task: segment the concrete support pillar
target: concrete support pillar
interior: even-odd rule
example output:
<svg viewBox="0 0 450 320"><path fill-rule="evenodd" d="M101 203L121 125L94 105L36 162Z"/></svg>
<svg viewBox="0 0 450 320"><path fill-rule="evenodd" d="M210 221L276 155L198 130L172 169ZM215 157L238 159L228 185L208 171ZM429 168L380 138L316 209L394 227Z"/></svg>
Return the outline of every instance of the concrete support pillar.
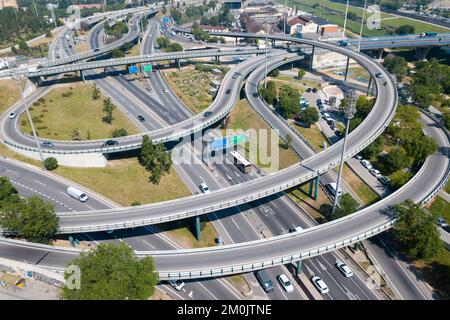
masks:
<svg viewBox="0 0 450 320"><path fill-rule="evenodd" d="M298 260L296 266L296 275L297 275L301 274L302 270L302 260Z"/></svg>
<svg viewBox="0 0 450 320"><path fill-rule="evenodd" d="M200 241L201 232L200 227L200 216L196 216L195 218L196 222L196 235L197 241Z"/></svg>
<svg viewBox="0 0 450 320"><path fill-rule="evenodd" d="M315 46L312 46L312 50L310 60L310 68L312 71L313 67L314 56L315 50Z"/></svg>
<svg viewBox="0 0 450 320"><path fill-rule="evenodd" d="M220 56L215 56L216 63L219 64L220 62Z"/></svg>
<svg viewBox="0 0 450 320"><path fill-rule="evenodd" d="M272 47L276 47L275 46L276 42L275 44L275 39L272 39Z"/></svg>
<svg viewBox="0 0 450 320"><path fill-rule="evenodd" d="M383 48L379 50L378 60L381 60L384 52L384 48Z"/></svg>
<svg viewBox="0 0 450 320"><path fill-rule="evenodd" d="M311 180L309 186L309 195L312 199L313 194L314 180Z"/></svg>
<svg viewBox="0 0 450 320"><path fill-rule="evenodd" d="M431 47L417 47L416 49L416 53L415 55L416 59L420 60L424 60L431 49Z"/></svg>
<svg viewBox="0 0 450 320"><path fill-rule="evenodd" d="M320 180L320 175L317 175L315 183L315 187L314 200L317 201L318 199L318 195Z"/></svg>
<svg viewBox="0 0 450 320"><path fill-rule="evenodd" d="M83 70L80 70L80 75L83 82L85 82L85 78Z"/></svg>
<svg viewBox="0 0 450 320"><path fill-rule="evenodd" d="M367 89L367 94L369 97L370 93L370 89L372 85L372 82L373 80L371 76L369 79L369 81Z"/></svg>
<svg viewBox="0 0 450 320"><path fill-rule="evenodd" d="M180 61L180 59L177 59L175 60L177 65L178 70L182 69L181 68Z"/></svg>
<svg viewBox="0 0 450 320"><path fill-rule="evenodd" d="M350 58L351 57L347 57L346 67L345 69L344 82L346 82L347 81L348 73Z"/></svg>
<svg viewBox="0 0 450 320"><path fill-rule="evenodd" d="M235 40L235 44L237 47L238 43L238 38L236 36Z"/></svg>

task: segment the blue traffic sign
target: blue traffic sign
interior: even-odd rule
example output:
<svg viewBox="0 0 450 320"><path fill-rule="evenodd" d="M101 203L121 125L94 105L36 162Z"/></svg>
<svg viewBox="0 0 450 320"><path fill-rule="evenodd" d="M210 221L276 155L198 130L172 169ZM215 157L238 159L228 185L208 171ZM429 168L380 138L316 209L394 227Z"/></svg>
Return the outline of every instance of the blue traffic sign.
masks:
<svg viewBox="0 0 450 320"><path fill-rule="evenodd" d="M227 147L228 141L227 137L224 137L224 138L212 140L210 144L211 150L214 150L223 149Z"/></svg>
<svg viewBox="0 0 450 320"><path fill-rule="evenodd" d="M128 69L129 74L136 73L138 73L138 67L136 66L129 66Z"/></svg>
<svg viewBox="0 0 450 320"><path fill-rule="evenodd" d="M167 24L168 23L170 22L170 18L168 17L163 17L162 22Z"/></svg>

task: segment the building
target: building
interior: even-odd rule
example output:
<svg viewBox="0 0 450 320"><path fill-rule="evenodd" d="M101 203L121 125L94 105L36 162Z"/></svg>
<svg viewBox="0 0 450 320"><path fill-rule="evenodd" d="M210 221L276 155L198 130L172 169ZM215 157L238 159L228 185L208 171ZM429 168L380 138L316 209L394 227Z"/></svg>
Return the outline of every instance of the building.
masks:
<svg viewBox="0 0 450 320"><path fill-rule="evenodd" d="M16 0L0 0L0 9L2 9L8 7L18 8L18 5Z"/></svg>
<svg viewBox="0 0 450 320"><path fill-rule="evenodd" d="M233 12L234 11L243 9L246 5L246 0L223 0L223 5L231 11Z"/></svg>
<svg viewBox="0 0 450 320"><path fill-rule="evenodd" d="M229 30L228 28L224 26L220 26L204 25L199 25L199 28L203 30L203 31L210 32L228 32Z"/></svg>
<svg viewBox="0 0 450 320"><path fill-rule="evenodd" d="M266 33L266 26L267 26L269 34L274 34L279 33L281 32L276 25L277 24L269 24L271 23L264 24L260 22L254 20L249 14L245 13L241 15L241 22L242 24L249 33L264 34Z"/></svg>
<svg viewBox="0 0 450 320"><path fill-rule="evenodd" d="M245 9L245 13L255 21L261 23L277 24L280 19L283 15L284 14L280 11L274 6L268 5L264 5L266 6L249 6Z"/></svg>

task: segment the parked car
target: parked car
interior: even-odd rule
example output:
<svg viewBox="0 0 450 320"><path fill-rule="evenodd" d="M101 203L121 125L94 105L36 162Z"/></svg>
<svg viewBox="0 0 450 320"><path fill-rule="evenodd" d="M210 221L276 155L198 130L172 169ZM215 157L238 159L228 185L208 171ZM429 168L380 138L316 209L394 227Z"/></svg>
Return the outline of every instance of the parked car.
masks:
<svg viewBox="0 0 450 320"><path fill-rule="evenodd" d="M373 168L368 171L376 178L381 177L381 172L378 170Z"/></svg>
<svg viewBox="0 0 450 320"><path fill-rule="evenodd" d="M289 280L288 278L285 274L281 274L277 276L277 279L282 287L286 292L290 293L294 291L294 288L292 284Z"/></svg>
<svg viewBox="0 0 450 320"><path fill-rule="evenodd" d="M176 289L177 291L181 291L184 287L185 285L183 281L179 279L175 280L170 280L168 281L170 285Z"/></svg>
<svg viewBox="0 0 450 320"><path fill-rule="evenodd" d="M391 180L388 177L384 176L379 176L381 177L377 177L378 181L384 185L386 186L390 184Z"/></svg>
<svg viewBox="0 0 450 320"><path fill-rule="evenodd" d="M326 284L325 283L321 278L317 276L313 276L311 279L311 281L316 288L318 289L321 294L325 294L329 292L329 290Z"/></svg>
<svg viewBox="0 0 450 320"><path fill-rule="evenodd" d="M317 93L318 89L317 91L317 88L312 88L312 92L315 93Z"/></svg>
<svg viewBox="0 0 450 320"><path fill-rule="evenodd" d="M358 160L362 160L364 158L360 155L358 154L353 157Z"/></svg>
<svg viewBox="0 0 450 320"><path fill-rule="evenodd" d="M312 88L308 88L307 87L306 92L310 93L312 90Z"/></svg>
<svg viewBox="0 0 450 320"><path fill-rule="evenodd" d="M447 226L448 226L448 224L446 220L441 217L438 217L436 220L438 225L443 228Z"/></svg>
<svg viewBox="0 0 450 320"><path fill-rule="evenodd" d="M363 159L365 160L361 160L361 164L367 169L369 170L373 168L372 167L371 163L367 160Z"/></svg>
<svg viewBox="0 0 450 320"><path fill-rule="evenodd" d="M325 112L322 113L324 119L327 121L327 119L331 119L332 121L332 119L329 113Z"/></svg>
<svg viewBox="0 0 450 320"><path fill-rule="evenodd" d="M145 118L141 115L139 114L137 117L140 122L145 122Z"/></svg>
<svg viewBox="0 0 450 320"><path fill-rule="evenodd" d="M13 119L18 115L14 112L11 112L9 115L9 119Z"/></svg>
<svg viewBox="0 0 450 320"><path fill-rule="evenodd" d="M353 272L351 270L346 264L342 262L339 262L335 264L338 269L345 277L349 277L353 276Z"/></svg>
<svg viewBox="0 0 450 320"><path fill-rule="evenodd" d="M48 141L44 141L42 144L43 148L44 147L50 148L55 146L54 145L52 142Z"/></svg>
<svg viewBox="0 0 450 320"><path fill-rule="evenodd" d="M206 193L210 193L210 192L209 188L206 183L202 182L204 183L201 183L199 187L202 192L208 194Z"/></svg>

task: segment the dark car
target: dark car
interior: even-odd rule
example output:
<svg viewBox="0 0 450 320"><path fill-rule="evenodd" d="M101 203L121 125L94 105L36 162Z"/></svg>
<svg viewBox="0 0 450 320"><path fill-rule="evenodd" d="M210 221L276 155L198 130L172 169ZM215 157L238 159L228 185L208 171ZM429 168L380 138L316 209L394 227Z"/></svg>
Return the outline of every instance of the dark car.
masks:
<svg viewBox="0 0 450 320"><path fill-rule="evenodd" d="M145 119L142 115L138 115L137 117L140 122L144 122L145 120Z"/></svg>
<svg viewBox="0 0 450 320"><path fill-rule="evenodd" d="M318 89L317 91L317 88L313 88L312 91L313 93L317 93Z"/></svg>
<svg viewBox="0 0 450 320"><path fill-rule="evenodd" d="M380 78L382 77L382 74L379 72L375 74L375 77Z"/></svg>
<svg viewBox="0 0 450 320"><path fill-rule="evenodd" d="M307 88L306 92L310 93L312 90L312 88Z"/></svg>
<svg viewBox="0 0 450 320"><path fill-rule="evenodd" d="M341 138L343 135L343 133L339 130L337 130L334 132L337 137Z"/></svg>
<svg viewBox="0 0 450 320"><path fill-rule="evenodd" d="M94 52L99 52L100 50L101 49L98 48L94 49Z"/></svg>
<svg viewBox="0 0 450 320"><path fill-rule="evenodd" d="M203 115L204 117L208 117L211 116L212 112L210 111L206 111Z"/></svg>
<svg viewBox="0 0 450 320"><path fill-rule="evenodd" d="M120 143L116 140L109 140L105 141L104 145L107 146L114 146L119 144Z"/></svg>
<svg viewBox="0 0 450 320"><path fill-rule="evenodd" d="M253 95L253 97L256 97L254 98L258 97L258 93L256 92L254 92Z"/></svg>
<svg viewBox="0 0 450 320"><path fill-rule="evenodd" d="M48 141L44 141L42 144L43 147L53 147L54 145L52 142Z"/></svg>
<svg viewBox="0 0 450 320"><path fill-rule="evenodd" d="M226 92L226 94L230 94L231 93L231 89L227 89Z"/></svg>

